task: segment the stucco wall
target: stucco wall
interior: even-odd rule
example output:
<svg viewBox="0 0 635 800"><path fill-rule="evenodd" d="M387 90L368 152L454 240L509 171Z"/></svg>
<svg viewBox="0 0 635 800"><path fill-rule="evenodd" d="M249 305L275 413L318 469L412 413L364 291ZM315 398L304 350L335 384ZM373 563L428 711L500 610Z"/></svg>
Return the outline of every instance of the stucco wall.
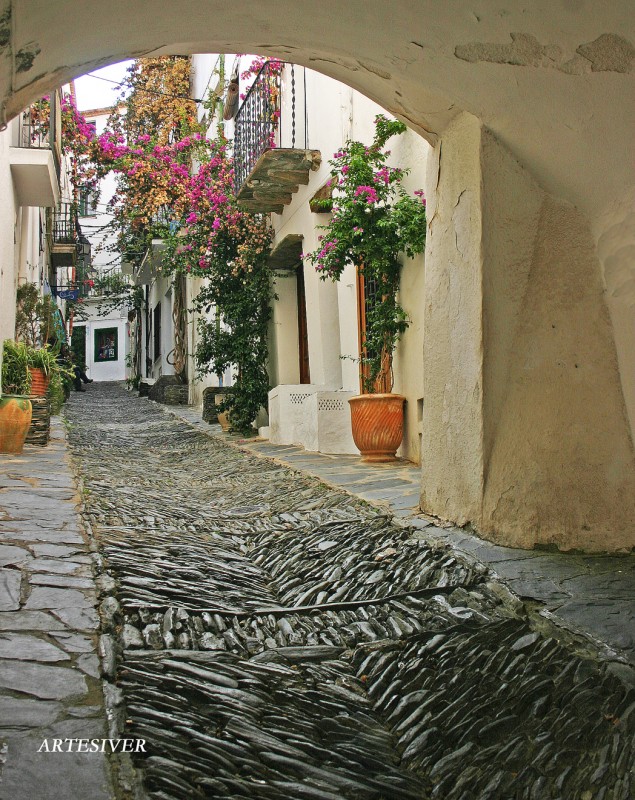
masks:
<svg viewBox="0 0 635 800"><path fill-rule="evenodd" d="M600 268L587 220L570 204L546 196L542 204L530 276L512 346L504 405L492 424L496 429L484 496L483 531L503 543L530 545L535 542L589 550L628 548L635 546L635 460L620 382L612 327L604 298Z"/></svg>
<svg viewBox="0 0 635 800"><path fill-rule="evenodd" d="M0 195L3 199L0 203L0 343L7 338L13 338L15 329L15 310L16 272L17 262L14 244L15 208L15 199L14 188L9 163L9 147L12 132L10 127L8 131L0 132Z"/></svg>
<svg viewBox="0 0 635 800"><path fill-rule="evenodd" d="M75 327L86 327L86 374L96 382L105 381L122 381L126 378L125 358L130 348L127 320L123 319L119 313L113 313L106 316L76 324ZM117 328L118 357L116 361L95 362L95 333L102 329L110 329Z"/></svg>
<svg viewBox="0 0 635 800"><path fill-rule="evenodd" d="M426 183L428 227L426 254L423 352L424 370L423 445L422 458L422 507L461 524L480 518L483 478L482 287L480 243L482 223L480 201L480 123L469 115L462 115L450 125L440 146L430 153Z"/></svg>
<svg viewBox="0 0 635 800"><path fill-rule="evenodd" d="M631 437L635 439L635 239L635 192L627 190L622 198L617 198L612 208L592 219L593 232L597 242L597 252L602 265L607 302L613 325L622 385L631 429Z"/></svg>
<svg viewBox="0 0 635 800"><path fill-rule="evenodd" d="M595 551L625 549L635 545L635 460L618 368L613 330L605 301L600 268L588 220L570 204L550 197L479 122L464 114L451 125L430 163L428 186L438 185L437 204L429 208L424 351L424 456L422 480L422 508L461 523L472 522L480 532L500 543L528 547L538 544Z"/></svg>
<svg viewBox="0 0 635 800"><path fill-rule="evenodd" d="M310 173L308 186L301 186L281 215L273 215L277 243L289 234L303 235L303 251L310 252L318 247L319 226L328 223L329 215L311 212L308 201L330 176L329 158L350 138L370 143L374 134L374 117L384 110L366 97L320 74L306 70L308 128L307 141L309 147L319 149L322 155L320 170ZM355 267L348 265L337 283L322 281L310 263L304 262L311 384L359 392L357 297ZM404 442L398 454L415 461L419 461L420 445L419 438L422 389L423 289L424 262L421 256L404 264L400 299L411 320L411 325L398 346L395 356L395 390L407 395ZM387 146L391 151L390 164L411 169L404 185L410 193L424 184L428 144L412 130L391 139ZM281 360L284 352L294 365L297 361L297 307L284 296L275 304L276 370L272 375L277 383L287 383L282 377L290 373ZM296 67L296 81L303 85L303 71ZM283 106L282 118L288 122L290 115ZM303 138L305 129L299 124L298 137Z"/></svg>

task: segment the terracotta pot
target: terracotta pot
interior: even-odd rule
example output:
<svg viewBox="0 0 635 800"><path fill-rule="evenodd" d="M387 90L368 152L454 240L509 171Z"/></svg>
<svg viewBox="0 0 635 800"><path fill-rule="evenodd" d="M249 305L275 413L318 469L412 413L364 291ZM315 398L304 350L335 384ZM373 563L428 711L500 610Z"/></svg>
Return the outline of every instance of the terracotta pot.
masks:
<svg viewBox="0 0 635 800"><path fill-rule="evenodd" d="M26 397L14 395L3 395L0 399L0 453L21 453L31 424L32 408L30 400Z"/></svg>
<svg viewBox="0 0 635 800"><path fill-rule="evenodd" d="M230 430L231 426L230 420L227 412L218 412L218 423L220 424L222 431L227 432Z"/></svg>
<svg viewBox="0 0 635 800"><path fill-rule="evenodd" d="M31 396L40 397L46 396L48 389L50 378L42 369L38 368L29 367L29 371L31 374Z"/></svg>
<svg viewBox="0 0 635 800"><path fill-rule="evenodd" d="M388 462L396 460L396 452L403 438L403 408L406 397L396 394L366 394L349 398L351 413L353 439L362 456L362 462Z"/></svg>

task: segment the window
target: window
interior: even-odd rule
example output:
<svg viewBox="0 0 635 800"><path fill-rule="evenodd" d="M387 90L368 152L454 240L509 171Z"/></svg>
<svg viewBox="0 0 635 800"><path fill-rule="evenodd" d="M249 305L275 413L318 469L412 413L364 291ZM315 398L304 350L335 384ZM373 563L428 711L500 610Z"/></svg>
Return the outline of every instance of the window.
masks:
<svg viewBox="0 0 635 800"><path fill-rule="evenodd" d="M106 328L94 330L94 362L98 363L118 360L118 329L116 328Z"/></svg>
<svg viewBox="0 0 635 800"><path fill-rule="evenodd" d="M98 193L92 189L84 186L79 188L79 206L78 210L79 216L91 216L96 215L97 211Z"/></svg>

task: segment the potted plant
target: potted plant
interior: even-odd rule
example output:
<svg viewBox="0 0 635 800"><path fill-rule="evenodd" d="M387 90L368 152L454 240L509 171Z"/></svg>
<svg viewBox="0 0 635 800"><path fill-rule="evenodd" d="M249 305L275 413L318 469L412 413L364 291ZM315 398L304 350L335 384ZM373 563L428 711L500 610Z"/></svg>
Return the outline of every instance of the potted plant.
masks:
<svg viewBox="0 0 635 800"><path fill-rule="evenodd" d="M16 297L16 340L25 343L28 349L29 359L29 368L31 372L31 395L41 397L46 395L50 378L56 364L55 356L46 344L55 333L55 315L58 309L50 296L42 296L36 284L27 282L18 287Z"/></svg>
<svg viewBox="0 0 635 800"><path fill-rule="evenodd" d="M27 347L28 354L29 370L31 374L31 388L30 392L31 396L41 397L46 396L50 380L52 375L59 366L55 352L48 345L41 348Z"/></svg>
<svg viewBox="0 0 635 800"><path fill-rule="evenodd" d="M332 211L331 221L322 228L319 248L306 256L323 278L338 280L347 265L355 265L362 288L372 287L372 293L362 294L360 309L364 322L359 358L362 393L350 399L353 438L365 461L392 461L403 436L403 396L392 393L393 383L392 361L396 344L408 325L407 316L397 300L401 273L400 253L412 257L422 252L425 244L425 204L422 191L415 192L414 198L408 195L402 184L407 171L387 165L390 154L385 148L387 140L406 131L404 123L378 115L375 120L375 135L371 146L350 139L330 162L333 199L320 202Z"/></svg>
<svg viewBox="0 0 635 800"><path fill-rule="evenodd" d="M31 385L31 376L29 370L29 357L28 348L24 343L5 340L3 347L2 369L1 373L2 393L0 397L0 452L7 453L21 453L31 422L32 408L29 396Z"/></svg>

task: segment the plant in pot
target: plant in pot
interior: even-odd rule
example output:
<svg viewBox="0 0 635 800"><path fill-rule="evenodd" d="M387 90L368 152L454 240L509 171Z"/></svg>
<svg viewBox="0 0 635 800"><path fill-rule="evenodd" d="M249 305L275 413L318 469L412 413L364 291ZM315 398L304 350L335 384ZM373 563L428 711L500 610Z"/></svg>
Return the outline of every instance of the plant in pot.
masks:
<svg viewBox="0 0 635 800"><path fill-rule="evenodd" d="M353 438L365 461L392 461L403 437L403 413L404 397L393 393L393 354L398 341L408 326L407 315L397 300L401 273L400 254L413 257L424 250L426 222L424 194L419 191L410 197L402 184L407 171L387 164L391 153L385 147L387 140L406 131L406 125L378 114L375 120L375 137L369 146L350 139L330 162L333 199L319 202L333 213L330 222L322 228L318 248L305 256L324 279L338 280L348 264L357 268L362 337L359 354L361 394L350 399Z"/></svg>
<svg viewBox="0 0 635 800"><path fill-rule="evenodd" d="M42 296L36 284L27 282L18 287L16 295L16 339L27 346L29 354L29 366L32 378L31 387L32 396L42 397L46 395L51 376L57 365L56 356L46 343L55 335L55 316L58 309L50 296Z"/></svg>
<svg viewBox="0 0 635 800"><path fill-rule="evenodd" d="M0 452L7 453L21 453L31 423L32 407L29 397L31 386L31 375L29 371L29 350L26 344L6 339L3 346L2 368L1 373L2 393L0 397Z"/></svg>
<svg viewBox="0 0 635 800"><path fill-rule="evenodd" d="M46 396L51 378L59 368L56 352L47 345L41 348L37 348L27 347L28 355L28 364L31 375L31 396L41 397Z"/></svg>

